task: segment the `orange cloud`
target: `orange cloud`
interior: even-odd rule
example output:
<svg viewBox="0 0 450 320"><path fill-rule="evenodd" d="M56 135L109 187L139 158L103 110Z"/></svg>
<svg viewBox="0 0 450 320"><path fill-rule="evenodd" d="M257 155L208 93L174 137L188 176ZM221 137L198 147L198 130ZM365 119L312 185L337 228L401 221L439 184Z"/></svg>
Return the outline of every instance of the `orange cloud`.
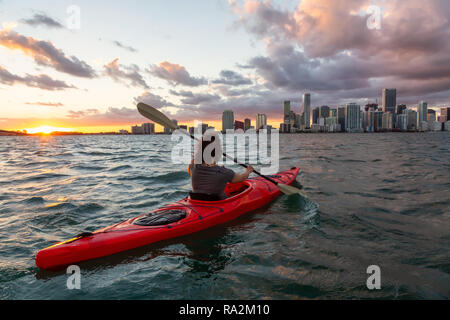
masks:
<svg viewBox="0 0 450 320"><path fill-rule="evenodd" d="M63 51L57 48L49 41L37 40L31 37L27 37L19 34L15 31L3 29L4 30L0 30L0 45L1 45L12 50L18 50L33 58L37 64L54 68L54 69L74 76L90 78L95 77L95 71L86 63L73 56L67 57Z"/></svg>

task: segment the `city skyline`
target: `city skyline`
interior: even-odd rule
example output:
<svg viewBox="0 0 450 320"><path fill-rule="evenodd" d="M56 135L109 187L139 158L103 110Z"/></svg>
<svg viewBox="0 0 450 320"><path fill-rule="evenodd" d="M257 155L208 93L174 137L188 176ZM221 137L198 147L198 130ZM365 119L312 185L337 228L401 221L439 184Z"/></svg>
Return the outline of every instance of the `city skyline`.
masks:
<svg viewBox="0 0 450 320"><path fill-rule="evenodd" d="M428 109L428 102L420 101L417 106L408 108L405 104L397 104L397 92L395 88L381 90L383 97L381 106L376 103L369 103L362 108L359 104L352 102L336 107L330 107L325 105L311 109L311 93L302 93L302 112L298 115L291 107L291 101L287 100L283 101L281 110L283 121L279 125L279 133L319 132L379 132L402 131L449 131L450 127L450 107L441 108L439 117L434 109ZM236 119L233 110L224 110L222 114L222 127L217 129L209 124L202 123L202 133L207 129L219 130L224 133L228 131L241 129L245 132L249 129L264 129L273 130L273 125L269 124L267 115L258 113L253 127L251 119L246 118L241 121ZM143 124L142 128L132 127L131 133L144 133L144 126L149 124ZM193 134L195 127L181 126ZM173 123L177 124L177 120L173 119ZM163 133L170 133L167 129ZM153 125L153 134L155 133Z"/></svg>
<svg viewBox="0 0 450 320"><path fill-rule="evenodd" d="M115 131L142 122L135 106L138 101L146 102L188 125L191 119L205 120L219 129L221 112L226 109L233 109L237 119L253 118L259 113L267 115L268 123L276 128L284 120L278 106L284 101L291 101L291 111L302 113L302 93L309 92L315 97L312 106L337 106L353 102L362 106L382 100L382 88L396 88L401 101L409 106L425 101L439 113L439 108L450 105L450 84L448 76L450 45L447 40L450 29L447 20L450 4L439 0L405 2L397 0L380 3L383 14L380 30L368 28L368 9L373 3L368 0L339 3L329 0L284 1L201 0L192 5L180 0L169 7L158 1L134 4L80 1L75 6L66 1L53 2L46 0L38 2L5 0L0 2L0 129L13 130L41 127L86 132ZM406 30L419 30L419 37Z"/></svg>

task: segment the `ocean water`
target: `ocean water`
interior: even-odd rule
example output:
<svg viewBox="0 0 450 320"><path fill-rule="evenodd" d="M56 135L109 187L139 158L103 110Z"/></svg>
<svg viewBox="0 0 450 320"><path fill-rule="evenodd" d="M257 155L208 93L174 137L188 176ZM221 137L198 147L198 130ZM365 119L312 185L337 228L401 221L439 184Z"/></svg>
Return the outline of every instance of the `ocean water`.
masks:
<svg viewBox="0 0 450 320"><path fill-rule="evenodd" d="M297 196L282 196L269 205L229 223L192 235L81 264L81 290L67 290L65 272L42 272L33 264L37 250L85 231L92 231L121 221L183 198L190 189L190 181L184 165L175 165L170 162L172 140L167 136L76 136L54 137L0 137L0 299L450 299L450 133L387 133L383 134L323 134L281 135L280 140L280 170L299 165L303 173L297 178L311 199L306 200ZM367 267L375 264L381 269L381 290L367 290Z"/></svg>

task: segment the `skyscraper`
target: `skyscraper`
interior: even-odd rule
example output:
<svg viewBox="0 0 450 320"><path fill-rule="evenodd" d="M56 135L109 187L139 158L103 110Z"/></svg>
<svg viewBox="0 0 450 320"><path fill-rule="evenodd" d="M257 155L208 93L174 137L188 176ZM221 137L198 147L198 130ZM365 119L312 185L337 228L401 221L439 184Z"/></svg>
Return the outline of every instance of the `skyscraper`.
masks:
<svg viewBox="0 0 450 320"><path fill-rule="evenodd" d="M341 127L341 131L345 131L345 107L339 107L337 111L337 113L338 123L339 123Z"/></svg>
<svg viewBox="0 0 450 320"><path fill-rule="evenodd" d="M154 123L146 123L142 124L143 133L146 134L154 134L155 132L155 127Z"/></svg>
<svg viewBox="0 0 450 320"><path fill-rule="evenodd" d="M446 121L450 121L450 107L442 107L441 110L440 115L441 113L439 120L440 118L440 122L445 123Z"/></svg>
<svg viewBox="0 0 450 320"><path fill-rule="evenodd" d="M418 129L422 129L422 122L427 122L428 106L427 102L421 101L418 106L417 111L418 117L417 122L418 120L417 127Z"/></svg>
<svg viewBox="0 0 450 320"><path fill-rule="evenodd" d="M251 125L251 119L246 118L244 121L244 131L246 131L250 129Z"/></svg>
<svg viewBox="0 0 450 320"><path fill-rule="evenodd" d="M311 127L311 123L310 119L311 115L311 97L310 93L304 93L302 99L303 110L304 122L305 128L309 128Z"/></svg>
<svg viewBox="0 0 450 320"><path fill-rule="evenodd" d="M258 130L262 128L267 125L267 116L264 114L257 114L256 121L256 130Z"/></svg>
<svg viewBox="0 0 450 320"><path fill-rule="evenodd" d="M286 124L286 120L288 124L289 121L290 113L291 112L290 101L284 101L284 118L283 118Z"/></svg>
<svg viewBox="0 0 450 320"><path fill-rule="evenodd" d="M315 124L319 123L318 122L319 116L320 112L319 114L320 109L318 108L316 108L312 110L312 121L313 119L312 123Z"/></svg>
<svg viewBox="0 0 450 320"><path fill-rule="evenodd" d="M385 112L391 112L391 114L395 114L396 100L396 89L383 89L382 96L382 111Z"/></svg>
<svg viewBox="0 0 450 320"><path fill-rule="evenodd" d="M403 109L404 110L407 108L405 104L399 104L401 105L397 105L396 110L396 114L399 115L403 113Z"/></svg>
<svg viewBox="0 0 450 320"><path fill-rule="evenodd" d="M233 111L229 110L225 110L223 113L222 118L222 132L226 133L226 130L229 129L234 129L234 115Z"/></svg>
<svg viewBox="0 0 450 320"><path fill-rule="evenodd" d="M345 119L346 131L349 132L361 131L361 114L360 105L358 105L354 103L351 103L346 105L345 110Z"/></svg>
<svg viewBox="0 0 450 320"><path fill-rule="evenodd" d="M321 106L319 109L319 118L326 118L330 117L330 109L329 107L325 105L326 106Z"/></svg>

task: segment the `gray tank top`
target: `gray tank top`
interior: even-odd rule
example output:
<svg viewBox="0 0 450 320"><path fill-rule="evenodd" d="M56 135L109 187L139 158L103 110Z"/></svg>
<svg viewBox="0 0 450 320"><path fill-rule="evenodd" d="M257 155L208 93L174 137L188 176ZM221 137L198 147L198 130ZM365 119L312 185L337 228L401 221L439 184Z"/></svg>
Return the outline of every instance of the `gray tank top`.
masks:
<svg viewBox="0 0 450 320"><path fill-rule="evenodd" d="M224 190L227 183L232 182L235 174L233 170L226 168L222 166L216 166L210 167L198 164L194 165L191 164L189 167L191 174L192 180L192 184L193 192L198 193L219 195L220 199L226 199L227 197Z"/></svg>

